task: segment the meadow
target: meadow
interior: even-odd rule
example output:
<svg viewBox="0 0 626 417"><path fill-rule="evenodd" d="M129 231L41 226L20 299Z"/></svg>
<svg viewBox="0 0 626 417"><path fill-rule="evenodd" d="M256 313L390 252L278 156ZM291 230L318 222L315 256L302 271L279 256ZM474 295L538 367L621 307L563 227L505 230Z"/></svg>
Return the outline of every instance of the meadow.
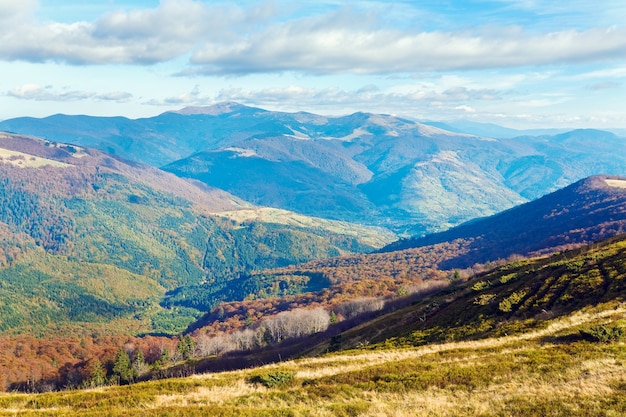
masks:
<svg viewBox="0 0 626 417"><path fill-rule="evenodd" d="M626 305L612 303L587 308L569 315L547 321L542 328L513 335L455 342L437 343L414 347L392 347L388 344L374 344L357 349L236 371L195 375L182 378L149 381L125 386L100 387L95 389L34 394L0 393L0 416L126 416L131 415L154 416L497 416L620 416L626 414L626 346L622 340Z"/></svg>

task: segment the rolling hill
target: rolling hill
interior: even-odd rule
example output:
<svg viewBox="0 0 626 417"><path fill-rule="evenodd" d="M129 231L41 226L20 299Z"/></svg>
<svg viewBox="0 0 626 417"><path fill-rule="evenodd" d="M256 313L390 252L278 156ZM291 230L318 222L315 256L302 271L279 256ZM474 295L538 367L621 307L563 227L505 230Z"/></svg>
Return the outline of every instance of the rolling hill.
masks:
<svg viewBox="0 0 626 417"><path fill-rule="evenodd" d="M477 217L484 217L547 194L588 176L600 174L623 175L626 171L626 140L609 132L593 130L578 130L550 135L492 138L445 130L411 120L387 115L359 113L338 117L329 117L306 113L279 113L228 102L212 106L188 108L144 119L108 118L56 115L41 119L21 118L0 122L0 129L43 137L49 140L92 147L135 161L161 167L182 177L194 178L224 190L254 204L285 209L308 215L386 227L405 235L421 235L444 230Z"/></svg>
<svg viewBox="0 0 626 417"><path fill-rule="evenodd" d="M350 224L310 218L286 212L275 213L252 205L223 191L187 181L154 168L107 155L97 150L11 134L0 134L0 330L4 333L56 334L69 332L90 333L178 333L202 312L186 308L164 308L161 304L166 293L179 287L206 283L226 289L231 279L243 272L361 251L369 251L391 241L392 235L383 231Z"/></svg>

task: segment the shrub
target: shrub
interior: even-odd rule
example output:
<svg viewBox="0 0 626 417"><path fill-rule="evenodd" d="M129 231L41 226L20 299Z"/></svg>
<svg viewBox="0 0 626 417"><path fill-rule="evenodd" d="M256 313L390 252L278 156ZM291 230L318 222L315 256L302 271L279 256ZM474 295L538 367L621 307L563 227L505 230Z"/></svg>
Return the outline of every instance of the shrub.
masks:
<svg viewBox="0 0 626 417"><path fill-rule="evenodd" d="M277 387L284 386L291 382L295 376L293 372L283 371L272 371L270 372L250 377L250 382L263 385L268 388L272 388Z"/></svg>
<svg viewBox="0 0 626 417"><path fill-rule="evenodd" d="M505 275L504 275L500 277L500 280L499 280L501 284L504 284L518 277L518 274L514 273L509 274Z"/></svg>
<svg viewBox="0 0 626 417"><path fill-rule="evenodd" d="M624 328L615 325L611 326L605 325L598 325L579 330L581 334L585 339L592 341L606 343L622 340L624 337Z"/></svg>
<svg viewBox="0 0 626 417"><path fill-rule="evenodd" d="M518 292L514 292L508 297L503 300L499 303L499 310L502 312L507 313L512 311L514 306L520 303L522 299L526 296L526 291L520 291Z"/></svg>
<svg viewBox="0 0 626 417"><path fill-rule="evenodd" d="M472 287L472 290L478 292L488 288L491 287L491 283L488 281L478 281L480 282L476 282Z"/></svg>
<svg viewBox="0 0 626 417"><path fill-rule="evenodd" d="M496 296L495 294L485 293L487 294L482 294L474 299L474 304L475 304L483 306L489 304Z"/></svg>

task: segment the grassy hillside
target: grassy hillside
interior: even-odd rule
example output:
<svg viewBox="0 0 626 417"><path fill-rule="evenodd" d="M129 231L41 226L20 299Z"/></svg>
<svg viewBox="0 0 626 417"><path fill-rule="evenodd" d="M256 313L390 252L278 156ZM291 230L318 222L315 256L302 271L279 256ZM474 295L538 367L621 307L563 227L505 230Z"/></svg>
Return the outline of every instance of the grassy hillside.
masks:
<svg viewBox="0 0 626 417"><path fill-rule="evenodd" d="M445 416L616 416L626 414L626 352L623 342L612 340L604 343L585 340L579 336L583 330L600 326L624 326L624 305L604 309L600 307L549 321L544 329L511 336L406 348L370 348L265 366L253 369L139 383L135 385L41 394L0 394L0 415L42 416L65 415L87 416L166 415L205 416Z"/></svg>

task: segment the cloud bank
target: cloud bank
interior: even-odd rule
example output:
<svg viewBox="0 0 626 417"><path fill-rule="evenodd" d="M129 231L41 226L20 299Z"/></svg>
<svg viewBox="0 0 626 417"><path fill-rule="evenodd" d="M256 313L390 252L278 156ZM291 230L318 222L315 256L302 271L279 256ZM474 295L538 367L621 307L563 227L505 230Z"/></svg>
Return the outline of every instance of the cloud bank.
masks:
<svg viewBox="0 0 626 417"><path fill-rule="evenodd" d="M24 100L43 101L47 101L70 102L91 99L99 101L110 101L120 103L128 102L133 96L130 92L109 92L100 94L93 92L66 89L54 89L53 86L42 86L35 84L25 84L5 92L6 96Z"/></svg>
<svg viewBox="0 0 626 417"><path fill-rule="evenodd" d="M286 7L280 7L273 3L259 3L245 8L229 3L217 3L188 0L164 0L155 8L110 12L93 21L78 21L70 23L40 22L35 19L37 2L0 0L0 61L57 62L75 65L104 65L108 64L151 65L189 56L189 65L179 71L184 75L238 75L287 71L318 74L383 74L538 66L607 61L626 57L626 25L536 32L514 25L502 26L468 27L461 30L421 30L419 22L413 27L397 29L388 21L389 7L375 5L370 8L346 7L323 8L315 15L301 15Z"/></svg>

